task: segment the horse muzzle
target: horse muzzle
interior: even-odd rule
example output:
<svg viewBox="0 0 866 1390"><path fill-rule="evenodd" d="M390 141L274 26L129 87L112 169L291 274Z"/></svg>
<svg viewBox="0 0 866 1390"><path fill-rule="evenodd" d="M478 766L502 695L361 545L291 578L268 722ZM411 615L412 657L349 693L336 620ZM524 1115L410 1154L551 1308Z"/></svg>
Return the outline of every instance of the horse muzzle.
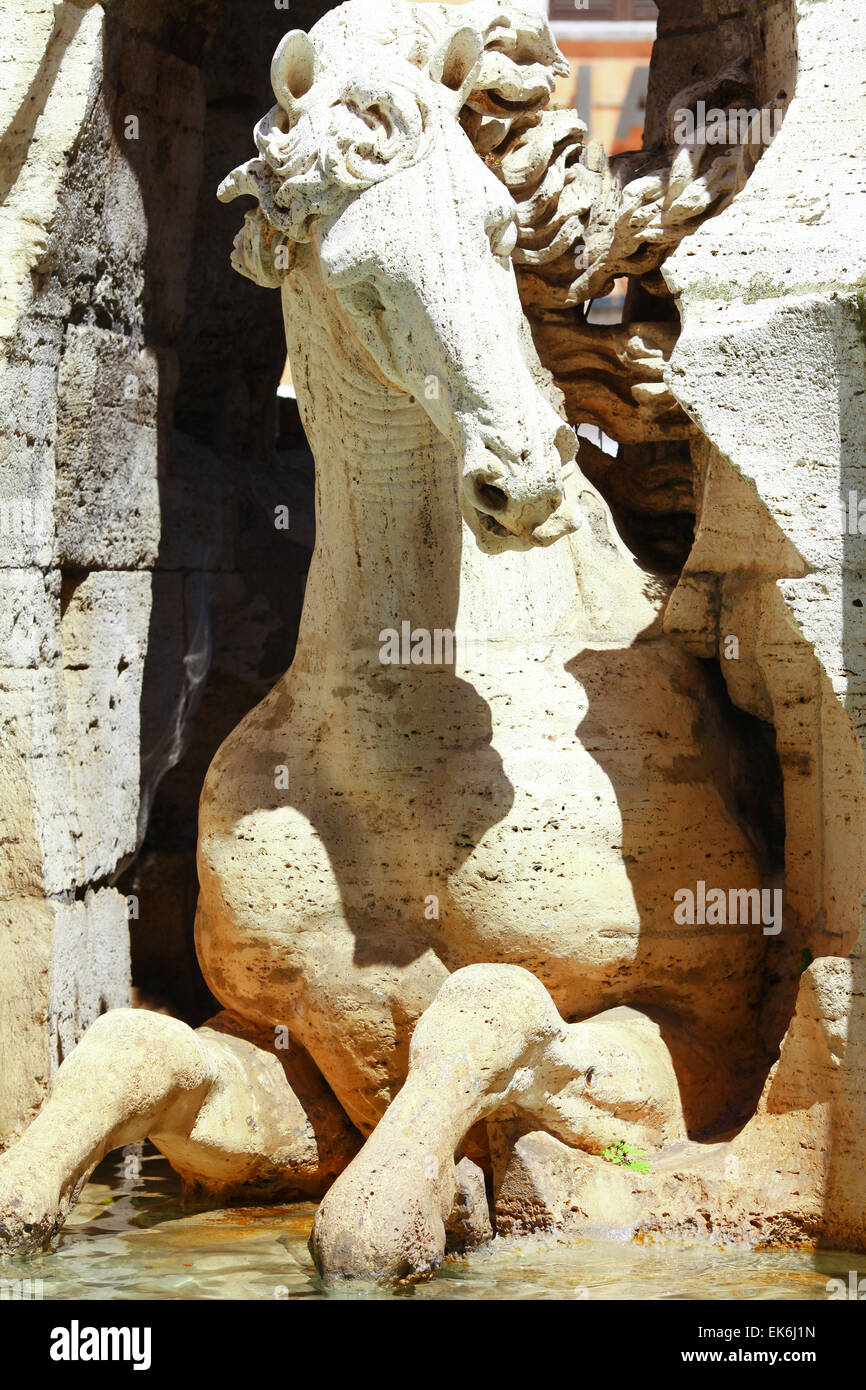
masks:
<svg viewBox="0 0 866 1390"><path fill-rule="evenodd" d="M564 501L561 488L550 480L534 487L529 480L509 477L494 455L486 453L485 460L464 470L464 488L465 502L471 510L471 520L477 533L523 548L534 545L545 546L578 529L579 522L572 510Z"/></svg>

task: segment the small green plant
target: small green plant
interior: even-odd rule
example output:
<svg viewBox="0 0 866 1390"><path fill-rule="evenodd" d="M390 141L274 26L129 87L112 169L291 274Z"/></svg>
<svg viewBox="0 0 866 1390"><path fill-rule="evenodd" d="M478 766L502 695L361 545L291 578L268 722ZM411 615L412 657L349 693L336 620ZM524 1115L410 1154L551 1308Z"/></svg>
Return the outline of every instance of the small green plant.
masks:
<svg viewBox="0 0 866 1390"><path fill-rule="evenodd" d="M624 1166L642 1173L650 1172L650 1164L646 1156L633 1146L628 1144L624 1141L618 1141L601 1152L601 1158L618 1166Z"/></svg>

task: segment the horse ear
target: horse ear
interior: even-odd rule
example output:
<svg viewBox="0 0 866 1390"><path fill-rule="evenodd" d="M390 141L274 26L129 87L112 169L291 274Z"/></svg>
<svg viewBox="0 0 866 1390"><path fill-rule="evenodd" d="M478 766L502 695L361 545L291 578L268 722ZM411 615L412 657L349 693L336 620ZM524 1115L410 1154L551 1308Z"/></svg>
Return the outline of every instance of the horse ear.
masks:
<svg viewBox="0 0 866 1390"><path fill-rule="evenodd" d="M481 56L484 50L484 41L477 29L465 25L448 36L431 60L429 69L431 77L453 93L453 107L455 114L459 112L472 89Z"/></svg>
<svg viewBox="0 0 866 1390"><path fill-rule="evenodd" d="M284 36L275 51L271 66L271 82L274 94L280 106L291 118L298 114L299 101L312 87L317 74L318 60L315 48L308 35L303 30L293 30Z"/></svg>

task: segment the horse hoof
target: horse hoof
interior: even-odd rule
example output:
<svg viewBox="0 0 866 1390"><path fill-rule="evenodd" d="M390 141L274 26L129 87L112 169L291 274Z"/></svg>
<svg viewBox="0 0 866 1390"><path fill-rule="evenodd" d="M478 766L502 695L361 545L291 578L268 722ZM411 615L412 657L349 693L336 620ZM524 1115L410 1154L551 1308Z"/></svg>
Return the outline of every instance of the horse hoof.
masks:
<svg viewBox="0 0 866 1390"><path fill-rule="evenodd" d="M0 1159L0 1254L9 1255L26 1254L45 1248L62 1223L64 1218L56 1203L37 1191L37 1184L32 1181L25 1182L3 1172Z"/></svg>
<svg viewBox="0 0 866 1390"><path fill-rule="evenodd" d="M351 1278L393 1282L423 1278L433 1274L445 1258L446 1232L434 1192L417 1191L417 1175L402 1175L382 1171L355 1177L349 1167L330 1189L318 1208L309 1245L320 1276L328 1284Z"/></svg>

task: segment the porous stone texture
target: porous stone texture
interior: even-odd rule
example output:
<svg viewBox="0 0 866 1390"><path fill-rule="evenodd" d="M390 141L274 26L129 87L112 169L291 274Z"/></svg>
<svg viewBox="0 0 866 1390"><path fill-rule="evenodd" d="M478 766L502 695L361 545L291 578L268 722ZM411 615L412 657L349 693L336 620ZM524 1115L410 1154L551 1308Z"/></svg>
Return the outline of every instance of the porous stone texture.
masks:
<svg viewBox="0 0 866 1390"><path fill-rule="evenodd" d="M126 901L114 888L88 889L79 899L20 895L4 898L0 912L0 971L4 1044L0 1077L0 1124L12 1139L37 1116L64 1057L71 1051L89 1025L105 1010L122 1007L128 1000L129 954Z"/></svg>
<svg viewBox="0 0 866 1390"><path fill-rule="evenodd" d="M105 76L105 15L101 6L27 2L3 7L16 41L5 64L3 177L0 410L2 420L0 557L6 630L2 647L3 931L4 968L0 974L0 1052L4 1076L0 1144L6 1144L32 1119L62 1058L101 1011L128 1002L129 954L126 901L109 882L121 859L134 850L137 824L139 712L150 609L149 565L155 557L159 534L156 431L156 364L144 353L139 309L144 233L141 203L109 128L110 77ZM24 999L38 1025L19 1027Z"/></svg>
<svg viewBox="0 0 866 1390"><path fill-rule="evenodd" d="M863 1246L866 1166L863 1077L866 1036L862 919L864 882L863 755L866 654L863 604L866 544L855 510L864 488L866 337L863 308L866 256L857 231L866 215L866 16L856 0L817 4L766 7L765 69L793 96L783 126L732 206L697 232L665 266L665 277L681 306L684 326L668 371L670 387L706 439L699 478L699 517L694 548L667 614L669 631L681 627L690 644L721 655L726 635L740 636L740 660L720 660L734 701L774 723L785 787L787 899L795 914L806 961L819 956L802 975L791 1023L754 1118L736 1142L744 1154L772 1153L793 1194L781 1207L780 1226L801 1203L824 1240ZM703 606L703 622L685 618Z"/></svg>
<svg viewBox="0 0 866 1390"><path fill-rule="evenodd" d="M160 541L160 519L157 475L159 368L156 356L151 350L139 350L124 335L85 324L67 327L58 373L55 455L55 514L57 530L57 559L63 568L73 570L140 570L154 566Z"/></svg>
<svg viewBox="0 0 866 1390"><path fill-rule="evenodd" d="M267 287L280 286L301 414L318 458L317 542L295 659L289 671L225 741L210 768L200 808L198 955L213 992L263 1043L285 1031L318 1069L344 1119L311 1146L293 1121L308 1089L258 1055L150 1014L111 1010L63 1063L51 1098L27 1134L0 1162L0 1238L17 1249L52 1234L98 1153L149 1134L191 1180L230 1193L303 1181L314 1191L345 1167L320 1215L316 1252L327 1274L420 1272L441 1260L448 1239L483 1238L478 1185L456 1171L454 1148L490 1114L514 1106L574 1147L595 1152L625 1133L640 1143L678 1142L686 1131L727 1123L749 1110L770 1061L758 1040L768 942L751 921L708 936L672 916L674 891L700 877L711 845L718 888L757 889L768 873L760 832L737 803L736 782L749 753L711 676L660 627L666 586L639 568L619 541L604 502L574 461L575 438L529 336L510 259L521 238L516 200L482 157L490 136L544 143L551 124L543 110L561 61L540 15L480 0L465 8L349 4L279 44L271 75L278 104L257 127L260 158L234 170L223 194L253 192L261 203L237 238L235 265ZM643 191L585 151L573 121L568 133L604 214L591 232L594 286L615 273L644 216L662 219L675 161L657 163ZM404 625L456 638L457 657L384 658L383 638ZM677 174L675 225L662 250L715 204L690 160ZM255 1117L278 1097L292 1142L270 1151L284 1127ZM350 1165L352 1125L372 1139ZM531 196L523 228L530 236L539 211ZM102 1080L100 1107L81 1103ZM339 1215L358 1210L360 1233Z"/></svg>
<svg viewBox="0 0 866 1390"><path fill-rule="evenodd" d="M549 234L533 192L522 211L515 162L557 143L541 105L558 61L542 21L517 7L478 4L450 13L383 4L368 12L349 4L278 48L271 74L279 105L256 128L258 156L225 180L223 197L252 192L260 202L237 239L235 266L260 284L280 286L301 410L316 457L330 461L319 477L319 539L293 668L219 751L201 801L199 955L210 986L228 1008L264 1020L287 1014L354 1122L372 1137L320 1208L314 1242L324 1274L405 1273L441 1259L454 1181L445 1156L458 1131L511 1102L539 1116L566 1075L610 1078L620 1118L670 1094L647 1061L632 1089L626 1022L616 1019L611 1049L582 1022L555 1062L532 1050L495 961L530 968L565 1018L590 1020L627 999L666 1013L659 1055L676 1068L686 1117L659 1119L654 1134L727 1127L745 1116L779 1037L762 1013L762 971L789 985L794 966L744 923L721 934L672 929L673 893L706 871L730 886L757 882L762 873L739 829L722 770L736 760L737 740L697 665L659 638L651 586L618 545L601 499L572 461L541 398L557 399L522 329L509 278L497 291L497 260L533 265L529 245ZM584 242L593 273L580 270L565 298L589 295L620 272L626 251L649 223L659 229L639 268L653 272L676 242L736 191L742 150L705 178L699 157L660 154L647 178L638 162L615 177L595 152L570 161L556 224ZM428 632L451 627L467 645L484 632L488 651L459 660L460 681L404 659L384 672L376 644L406 616ZM438 1111L452 1051L469 1055L466 1108L450 1102L430 1186L419 1180L417 1108ZM489 1003L470 993L453 1020L440 971L490 971ZM561 1102L560 1131L578 1149L601 1143L586 1113ZM474 1013L507 1021L496 1048L516 1048L507 1064L474 1039ZM489 713L492 764L476 766L478 739L464 685ZM418 1010L439 985L434 1004L412 1037L408 1082L383 1118ZM503 202L476 158L493 149L514 202ZM584 181L586 217L566 215L578 173ZM408 247L391 229L415 221L428 230ZM429 190L457 211L439 232ZM435 888L435 926L410 913ZM394 955L394 923L414 946L406 963ZM577 155L582 132L551 114ZM448 123L449 102L475 149ZM364 47L364 80L355 72L355 43ZM514 1069L516 1091L491 1079ZM413 731L406 752L391 730ZM712 751L720 736L730 747L720 762ZM547 999L548 1028L563 1029ZM456 472L457 496L440 479Z"/></svg>
<svg viewBox="0 0 866 1390"><path fill-rule="evenodd" d="M674 249L706 220L723 212L747 181L784 113L792 91L793 26L788 0L732 5L706 0L684 4L663 0L650 72L643 150L608 157L570 109L544 113L539 121L492 121L484 146L488 163L506 184L518 203L519 235L514 257L523 301L539 355L560 386L569 420L602 428L621 445L616 461L589 446L583 450L583 469L602 490L629 545L655 567L678 572L688 553L694 504L689 443L697 437L695 426L670 388L665 372L679 333L679 313L661 271ZM599 324L586 312L590 300L612 290L615 276L628 277L622 324ZM734 112L736 139L702 139L700 110ZM683 142L680 117L684 111L699 113L691 125L698 138ZM749 111L760 114L755 125L740 116Z"/></svg>
<svg viewBox="0 0 866 1390"><path fill-rule="evenodd" d="M860 484L864 430L863 262L848 244L863 215L863 20L854 0L663 3L644 150L608 161L571 113L545 109L561 62L542 17L519 4L477 0L459 8L357 0L281 40L270 72L277 104L256 126L257 157L234 169L220 191L258 199L235 243L235 268L280 296L302 418L317 460L317 541L293 665L222 743L201 794L197 946L206 981L227 1011L197 1033L157 1013L110 1011L63 1064L54 1094L25 1138L0 1160L0 1239L17 1249L51 1236L100 1151L150 1135L192 1186L227 1196L324 1189L312 1245L324 1277L415 1277L492 1232L478 1166L490 1172L496 1227L864 1246L863 1021L862 538L838 513ZM101 986L87 964L119 940L117 890L90 888L139 843L155 785L188 741L224 592L235 617L221 637L248 695L276 610L251 592L220 528L239 497L224 466L243 457L272 384L243 357L220 378L220 412L200 392L234 306L214 290L179 362L181 268L166 259L148 239L141 323L98 278L84 308L51 329L60 392L52 410L30 412L54 451L34 450L27 475L54 488L50 555L13 551L9 583L33 599L36 622L9 619L9 725L19 753L1 773L26 791L12 812L7 952L32 987L47 1029L17 1019L36 1060L13 1081L11 1106L31 1107L45 1075L39 1040L74 1038ZM168 111L188 161L200 128L202 90L190 55L130 66L120 30L119 70L146 112ZM757 103L786 116L776 139L678 147L671 128L677 107ZM784 892L780 921L693 922L673 914L675 895L707 878L722 893ZM694 486L695 532L673 593L622 546L599 488L672 560L682 542L686 484ZM622 275L631 277L625 324L597 334L579 307ZM625 445L615 467L587 449L577 461L563 410L616 432ZM138 798L123 720L138 679L143 712ZM145 850L134 882L159 889L165 844ZM422 644L436 632L456 635L457 658L437 661ZM203 478L211 485L206 523L182 524ZM123 526L124 486L143 499L135 535ZM116 785L104 808L87 806L110 760ZM773 821L774 770L784 793L784 836ZM125 455L119 476L101 458L113 439ZM164 206L147 213L148 231L171 232ZM190 284L210 274L184 242ZM392 645L406 622L420 660ZM189 188L180 181L177 216L190 225ZM105 1078L103 1110L81 1104ZM123 634L93 650L107 622ZM299 1051L274 1058L284 1031ZM67 302L51 277L45 305ZM148 160L132 161L146 195ZM147 507L167 503L156 532ZM268 485L256 464L248 491Z"/></svg>
<svg viewBox="0 0 866 1390"><path fill-rule="evenodd" d="M684 241L662 270L682 314L682 327L665 376L669 388L701 433L694 446L697 513L694 543L666 612L664 628L700 657L717 659L734 702L772 725L783 778L785 815L786 955L801 955L796 992L776 981L777 1021L791 1018L752 1119L731 1141L718 1146L666 1150L652 1157L650 1176L576 1157L550 1135L533 1133L506 1144L497 1180L497 1226L509 1230L566 1225L583 1231L621 1229L741 1243L809 1241L863 1249L866 1188L864 936L863 688L866 652L862 614L866 554L858 514L864 475L866 339L862 312L866 265L857 229L866 213L863 70L866 63L866 15L852 2L760 6L759 73L764 94L790 99L783 126L731 206ZM663 3L648 111L650 139L686 59L708 54L707 28L695 23L695 6ZM707 2L699 10L724 51L743 17Z"/></svg>
<svg viewBox="0 0 866 1390"><path fill-rule="evenodd" d="M234 230L231 216L213 205L213 187L244 146L260 103L256 82L286 24L272 8L244 44L245 8L209 0L114 0L109 4L3 0L3 137L0 162L0 693L3 853L0 870L6 927L0 995L0 1051L4 1073L0 1148L26 1127L65 1052L99 1010L128 1001L131 924L145 990L176 985L171 1005L200 1020L214 1008L192 964L195 807L207 762L228 730L265 691L291 656L311 538L311 476L274 455L275 389L284 356L279 306L240 300L224 270ZM150 873L121 872L142 845L159 782L189 749L196 713L195 741L180 782L167 787L146 852ZM100 902L100 950L93 954L86 933L59 929ZM37 973L31 1004L40 1024L21 1025L21 989ZM275 529L274 508L289 504L293 531ZM54 975L68 993L59 1016L51 1004ZM242 361L234 348L240 334L257 347ZM216 691L200 709L209 673ZM33 940L23 923L42 923Z"/></svg>
<svg viewBox="0 0 866 1390"><path fill-rule="evenodd" d="M813 1090L809 1118L772 1118L813 1032L832 1038L844 1013L858 1010L855 976L863 881L863 760L855 736L862 653L849 665L838 613L844 611L838 528L839 474L856 483L847 456L863 442L861 264L843 248L862 198L862 164L850 155L862 123L862 19L851 5L842 16L850 68L816 126L810 109L820 103L838 34L837 13L828 6L703 6L689 33L680 6L664 6L655 96L656 161L623 155L616 168L589 147L567 112L521 122L507 36L499 33L488 87L483 66L460 92L464 128L518 203L515 260L539 351L555 369L571 346L563 376L577 394L594 366L570 317L550 317L632 270L631 312L642 295L673 293L683 311L683 337L673 322L608 331L601 344L618 387L628 386L634 404L595 418L631 445L690 438L699 498L695 542L666 615L666 631L697 656L718 660L735 704L773 727L785 792L787 924L763 983L763 1017L749 1044L753 1056L776 1049L798 987L807 1026L795 1016L752 1119L730 1145L722 1186L706 1177L707 1150L662 1146L654 1175L640 1179L635 1229L701 1231L717 1238L865 1240L855 1201L833 1202L825 1182L839 1168L850 1185L862 1181L862 1143L851 1089ZM262 205L238 243L237 265L263 284L283 284L290 347L301 361L307 344L292 336L295 297L312 269L302 244L312 238L332 283L355 286L361 278L338 230L319 247L312 218L332 204L303 161L303 133L329 83L336 29L323 28L315 54L288 41L275 60L275 90L288 120L271 134L267 117L258 130L259 159L237 172L229 190L255 192ZM324 1273L426 1267L438 1257L451 1186L404 1192L406 1246L394 1234L396 1208L378 1186L392 1125L399 1152L410 1132L406 1096L442 1084L442 1063L413 1061L410 1051L409 1081L368 1145L322 1204L314 1241ZM244 790L211 843L209 786L203 798L201 951L214 987L233 997L227 884L243 851L254 874L266 855L267 831L259 837L249 787L256 746L256 716L249 717L236 742ZM705 147L666 151L674 109L701 100L759 105L787 118L773 146L727 148L714 162ZM263 713L269 738L284 711L294 730L303 727L303 648L287 704L276 691ZM350 421L328 439L329 403L314 397L306 411L315 449L337 455ZM252 924L247 875L234 926L252 941L261 1003L267 932ZM497 922L496 945L510 944L505 905L487 886L472 906ZM298 1002L314 1056L325 1021L310 990L301 988ZM412 343L424 338L418 309L390 287L375 296L413 326ZM335 137L350 178L374 181L346 128ZM799 245L807 284L797 284L790 241L777 233L787 217L807 228ZM214 765L216 802L230 795L230 744ZM624 1223L600 1196L582 1208L587 1223ZM489 477L506 499L497 520L514 531L508 473L494 470ZM816 511L835 527L829 546L805 544ZM531 962L568 1018L556 967ZM240 817L249 851L217 846ZM801 193L805 142L822 169ZM828 961L851 952L847 994ZM301 773L301 801L317 823L323 814ZM344 1105L339 1057L322 1060ZM699 989L714 995L718 982L704 955ZM339 643L360 653L365 645L357 627ZM305 326L324 295L306 292ZM465 909L475 937L483 960L487 937ZM611 720L624 737L629 713L619 705ZM509 683L512 721L519 710L516 672ZM377 245L382 231L371 212L367 245ZM513 20L527 52L531 21ZM332 644L333 623L316 633L321 648ZM420 398L409 363L400 382ZM671 87L671 72L692 76L688 88ZM791 507L813 519L785 526ZM366 306L363 292L353 287L352 313ZM508 746L494 714L494 748ZM567 1151L556 1179L569 1188ZM844 162L843 178L834 179L833 149ZM468 611L463 578L457 621ZM589 968L574 937L571 956ZM446 377L449 401L463 393ZM338 869L343 905L352 898ZM423 42L411 60L424 68ZM628 1171L613 1187L639 1181ZM684 61L700 44L701 62ZM847 1066L858 1085L856 1054Z"/></svg>

